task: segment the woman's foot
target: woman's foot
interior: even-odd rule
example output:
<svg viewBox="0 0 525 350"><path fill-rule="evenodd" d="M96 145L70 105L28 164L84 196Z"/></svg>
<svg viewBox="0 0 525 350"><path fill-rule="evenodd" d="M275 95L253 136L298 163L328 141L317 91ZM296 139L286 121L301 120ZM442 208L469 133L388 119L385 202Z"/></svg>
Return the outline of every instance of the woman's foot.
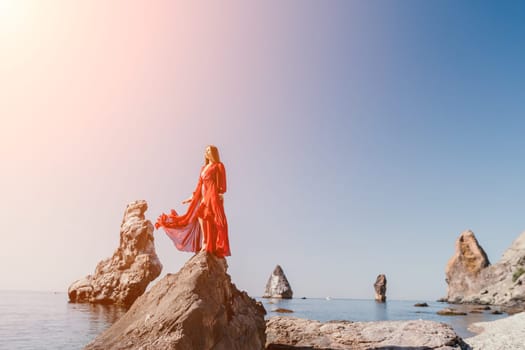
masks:
<svg viewBox="0 0 525 350"><path fill-rule="evenodd" d="M206 251L206 246L207 245L203 244L201 250L199 251L203 252Z"/></svg>

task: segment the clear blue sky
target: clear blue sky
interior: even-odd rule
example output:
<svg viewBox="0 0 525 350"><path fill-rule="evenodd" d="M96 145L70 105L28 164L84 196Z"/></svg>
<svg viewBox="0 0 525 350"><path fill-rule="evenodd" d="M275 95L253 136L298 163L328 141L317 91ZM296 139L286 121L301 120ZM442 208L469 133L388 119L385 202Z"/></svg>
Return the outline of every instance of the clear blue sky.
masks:
<svg viewBox="0 0 525 350"><path fill-rule="evenodd" d="M194 188L206 144L217 144L228 173L229 190L225 199L233 257L228 259L233 282L253 296L261 295L274 265L281 264L297 296L371 298L376 275L386 273L388 281L387 295L394 299L433 299L446 295L444 268L454 251L454 241L463 230L472 229L494 263L525 227L524 213L525 91L525 4L517 1L303 1L182 5L166 1L153 4L97 1L81 7L58 0L44 10L28 0L25 10L33 13L4 28L1 38L7 62L1 70L0 91L9 103L0 106L3 169L1 217L4 252L0 257L1 289L65 290L76 279L93 272L97 261L110 256L118 243L118 229L126 203L138 198L149 201L149 220L172 207L182 211L180 203ZM166 272L176 272L190 255L176 251L162 232L156 232L156 246Z"/></svg>

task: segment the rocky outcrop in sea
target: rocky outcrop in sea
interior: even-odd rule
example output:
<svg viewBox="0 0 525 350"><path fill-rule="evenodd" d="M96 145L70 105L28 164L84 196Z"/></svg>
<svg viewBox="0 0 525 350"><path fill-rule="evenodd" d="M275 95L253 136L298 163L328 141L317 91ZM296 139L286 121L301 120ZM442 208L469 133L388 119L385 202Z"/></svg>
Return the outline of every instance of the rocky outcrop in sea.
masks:
<svg viewBox="0 0 525 350"><path fill-rule="evenodd" d="M376 281L374 284L375 294L375 300L379 302L385 302L386 300L386 288L387 282L385 274L381 274L377 276Z"/></svg>
<svg viewBox="0 0 525 350"><path fill-rule="evenodd" d="M266 285L265 291L262 298L274 298L291 299L293 296L293 292L291 287L280 265L277 265L271 275Z"/></svg>
<svg viewBox="0 0 525 350"><path fill-rule="evenodd" d="M287 349L334 350L346 349L359 350L399 349L454 350L465 350L469 348L448 324L424 320L408 321L389 321L367 322L333 321L323 323L318 321L289 317L278 316L270 318L267 322L267 350L283 350Z"/></svg>
<svg viewBox="0 0 525 350"><path fill-rule="evenodd" d="M448 285L448 301L452 303L470 303L489 304L513 306L518 309L523 309L525 302L525 232L520 235L505 252L500 260L495 265L490 265L488 258L471 231L466 231L461 234L456 243L456 250L454 255L449 261L446 268L446 278Z"/></svg>
<svg viewBox="0 0 525 350"><path fill-rule="evenodd" d="M150 282L160 275L162 267L155 250L152 223L143 216L147 209L147 203L143 199L127 204L120 230L120 243L112 257L98 263L94 273L72 283L68 290L68 294L70 302L81 303L117 304L128 306L132 304L139 296L143 294Z"/></svg>
<svg viewBox="0 0 525 350"><path fill-rule="evenodd" d="M87 350L148 349L203 350L264 350L266 338L265 332L264 307L246 294L236 288L227 272L227 261L202 251L192 257L177 274L169 274L158 282L147 292L137 299L127 313L85 348Z"/></svg>

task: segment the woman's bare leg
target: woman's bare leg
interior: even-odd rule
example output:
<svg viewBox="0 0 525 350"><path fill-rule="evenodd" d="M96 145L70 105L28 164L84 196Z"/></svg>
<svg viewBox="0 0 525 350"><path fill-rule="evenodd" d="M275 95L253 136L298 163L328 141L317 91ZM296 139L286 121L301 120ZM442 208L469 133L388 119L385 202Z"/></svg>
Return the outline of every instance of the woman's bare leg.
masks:
<svg viewBox="0 0 525 350"><path fill-rule="evenodd" d="M202 218L198 218L202 234L202 238L201 251L205 251L206 249L206 240L207 238L206 233L204 227L204 223Z"/></svg>

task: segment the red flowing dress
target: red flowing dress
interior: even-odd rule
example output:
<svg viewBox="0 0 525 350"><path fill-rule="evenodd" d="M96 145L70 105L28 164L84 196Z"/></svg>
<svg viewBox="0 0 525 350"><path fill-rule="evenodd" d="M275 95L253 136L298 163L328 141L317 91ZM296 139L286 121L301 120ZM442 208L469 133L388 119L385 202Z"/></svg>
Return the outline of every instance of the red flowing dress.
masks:
<svg viewBox="0 0 525 350"><path fill-rule="evenodd" d="M220 162L213 162L208 167L202 166L198 183L187 211L184 215L178 215L176 211L172 209L170 214L161 214L157 220L155 226L158 230L161 226L174 243L177 249L183 251L198 252L201 248L201 238L203 233L206 244L206 251L214 254L218 257L231 256L228 237L228 226L224 210L222 194L226 192L226 177L224 165ZM203 226L204 232L202 232L199 222L200 217L203 221Z"/></svg>

